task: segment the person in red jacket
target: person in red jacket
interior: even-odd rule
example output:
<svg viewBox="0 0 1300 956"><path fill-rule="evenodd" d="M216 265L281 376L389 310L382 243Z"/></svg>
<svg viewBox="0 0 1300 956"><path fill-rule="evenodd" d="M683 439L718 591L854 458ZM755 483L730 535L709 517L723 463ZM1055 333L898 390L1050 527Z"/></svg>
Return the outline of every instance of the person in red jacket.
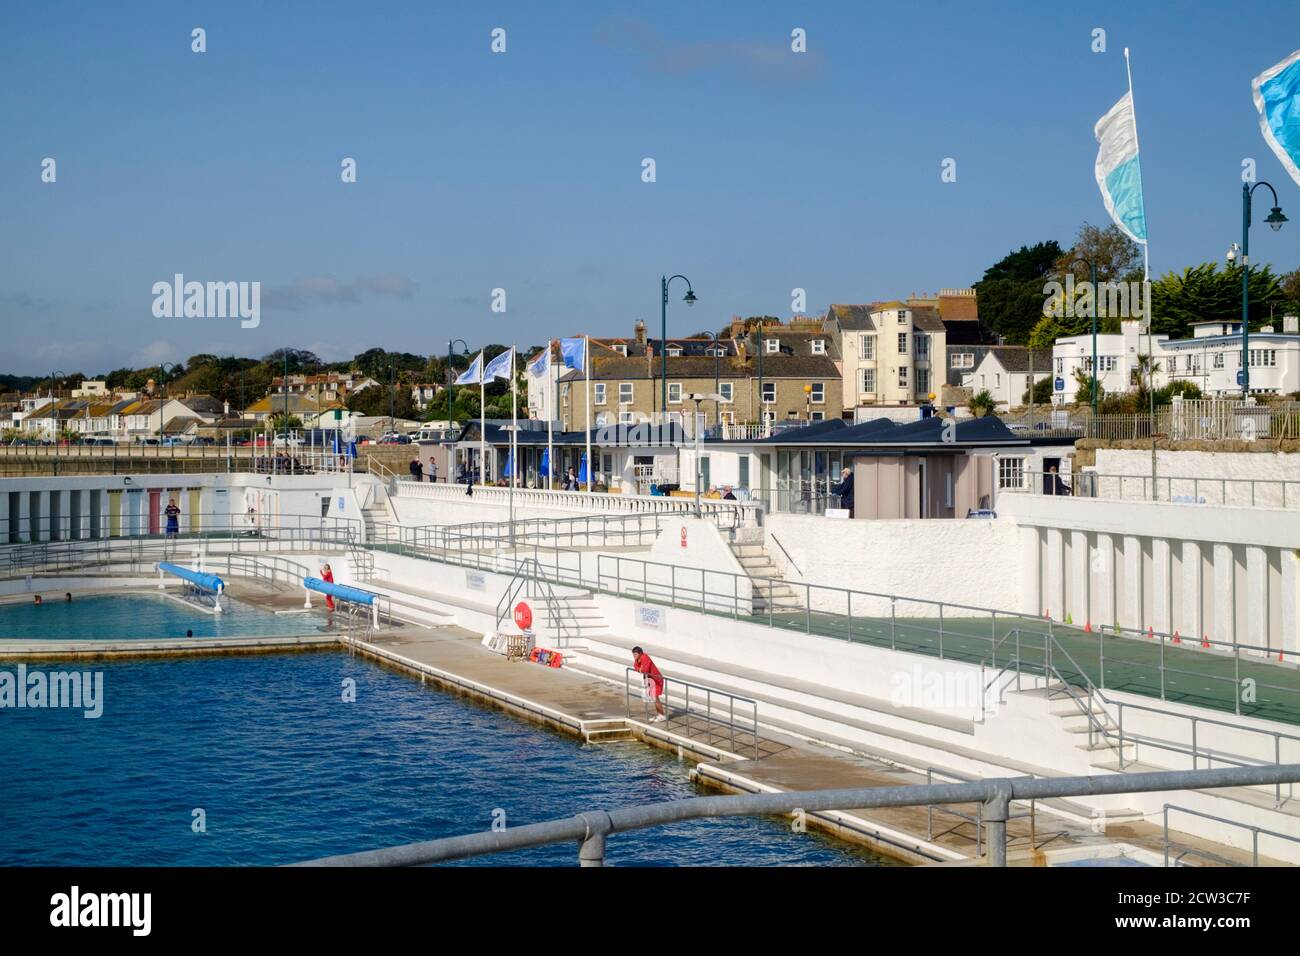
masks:
<svg viewBox="0 0 1300 956"><path fill-rule="evenodd" d="M650 719L651 723L667 721L662 700L664 689L664 680L663 676L649 655L645 653L641 647L637 646L632 649L634 664L634 669L645 677L648 696L653 699L657 716Z"/></svg>
<svg viewBox="0 0 1300 956"><path fill-rule="evenodd" d="M328 583L334 584L334 579L330 565L327 563L321 567L321 579ZM326 595L326 603L327 609L331 611L335 609L334 601L332 596Z"/></svg>

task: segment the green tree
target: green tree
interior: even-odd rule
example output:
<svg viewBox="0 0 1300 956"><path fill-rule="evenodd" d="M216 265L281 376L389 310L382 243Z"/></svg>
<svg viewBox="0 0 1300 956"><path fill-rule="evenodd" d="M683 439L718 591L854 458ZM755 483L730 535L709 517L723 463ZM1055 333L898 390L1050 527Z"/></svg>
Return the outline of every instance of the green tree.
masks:
<svg viewBox="0 0 1300 956"><path fill-rule="evenodd" d="M989 390L981 390L973 395L967 402L968 407L974 417L982 417L993 414L996 408L996 402Z"/></svg>
<svg viewBox="0 0 1300 956"><path fill-rule="evenodd" d="M1100 405L1105 393L1105 389L1096 377L1087 373L1081 368L1076 368L1074 374L1077 385L1075 403L1081 405L1091 405L1093 401L1093 392L1096 391L1096 400Z"/></svg>
<svg viewBox="0 0 1300 956"><path fill-rule="evenodd" d="M1054 390L1053 376L1049 375L1033 383L1033 401L1035 405L1041 404L1045 405L1050 403ZM1021 398L1022 403L1028 404L1030 399L1030 390L1026 389Z"/></svg>
<svg viewBox="0 0 1300 956"><path fill-rule="evenodd" d="M1117 225L1112 224L1102 229L1084 221L1071 248L1058 259L1054 267L1055 274L1062 276L1073 270L1077 281L1086 281L1090 279L1087 266L1074 260L1082 258L1090 261L1096 268L1097 283L1112 281L1133 281L1142 279L1139 267L1142 261L1141 247L1127 236Z"/></svg>
<svg viewBox="0 0 1300 956"><path fill-rule="evenodd" d="M1186 268L1180 273L1171 272L1152 282L1152 331L1156 334L1167 334L1174 338L1190 337L1192 321L1209 320L1240 322L1242 272L1240 266L1230 265L1220 271L1217 263L1208 262ZM1269 320L1271 308L1284 307L1288 300L1279 278L1274 275L1268 265L1250 267L1249 287L1250 325L1254 330Z"/></svg>
<svg viewBox="0 0 1300 956"><path fill-rule="evenodd" d="M1043 316L1044 296L1043 288L1063 253L1058 242L1049 240L1011 252L986 270L982 279L974 285L978 296L981 322L1003 337L1010 344L1026 344L1034 327Z"/></svg>

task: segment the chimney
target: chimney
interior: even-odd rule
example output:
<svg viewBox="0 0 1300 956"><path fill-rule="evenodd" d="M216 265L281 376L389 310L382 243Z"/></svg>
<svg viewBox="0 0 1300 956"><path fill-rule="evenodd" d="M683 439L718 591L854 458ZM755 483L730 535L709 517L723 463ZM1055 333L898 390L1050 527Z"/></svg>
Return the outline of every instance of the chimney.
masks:
<svg viewBox="0 0 1300 956"><path fill-rule="evenodd" d="M1283 315L1283 330L1284 334L1300 334L1300 318L1295 315Z"/></svg>
<svg viewBox="0 0 1300 956"><path fill-rule="evenodd" d="M634 325L634 338L637 345L642 346L646 346L647 340L646 323L642 320L637 320Z"/></svg>
<svg viewBox="0 0 1300 956"><path fill-rule="evenodd" d="M738 339L745 334L744 320L738 316L733 316L730 325L730 336L734 339Z"/></svg>

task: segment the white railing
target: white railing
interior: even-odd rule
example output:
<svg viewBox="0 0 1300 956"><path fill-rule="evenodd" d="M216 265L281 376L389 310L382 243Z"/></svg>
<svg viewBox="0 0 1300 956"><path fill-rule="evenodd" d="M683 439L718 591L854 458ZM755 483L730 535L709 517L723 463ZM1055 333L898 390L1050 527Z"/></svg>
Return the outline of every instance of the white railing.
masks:
<svg viewBox="0 0 1300 956"><path fill-rule="evenodd" d="M1146 501L1180 504L1278 509L1300 507L1300 480L1231 478L1157 475L1153 482L1151 475L1113 474L1085 470L1069 474L1024 470L1019 485L999 488L998 494L1028 494L1111 500Z"/></svg>
<svg viewBox="0 0 1300 956"><path fill-rule="evenodd" d="M694 497L678 496L659 496L553 491L538 489L515 488L513 492L514 507L543 508L577 512L602 513L683 514L695 512ZM462 484L422 483L411 481L396 481L394 494L399 498L419 499L450 502L469 501L506 507L510 504L511 489L492 486L472 486L472 496L466 496L466 486ZM700 501L701 513L708 516L725 516L734 520L729 527L761 524L761 507L754 503L705 498Z"/></svg>

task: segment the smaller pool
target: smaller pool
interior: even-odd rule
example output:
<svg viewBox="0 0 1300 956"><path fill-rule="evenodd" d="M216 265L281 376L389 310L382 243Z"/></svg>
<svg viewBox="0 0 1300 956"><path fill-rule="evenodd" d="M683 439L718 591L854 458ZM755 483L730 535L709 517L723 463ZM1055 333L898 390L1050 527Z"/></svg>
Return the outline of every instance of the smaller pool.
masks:
<svg viewBox="0 0 1300 956"><path fill-rule="evenodd" d="M61 591L41 594L45 601L37 607L30 596L24 603L0 604L0 639L55 640L100 640L184 638L188 629L195 638L265 636L313 633L327 629L327 618L317 613L277 614L228 598L228 612L216 615L188 606L175 598L149 593L73 596L72 602L65 602Z"/></svg>

